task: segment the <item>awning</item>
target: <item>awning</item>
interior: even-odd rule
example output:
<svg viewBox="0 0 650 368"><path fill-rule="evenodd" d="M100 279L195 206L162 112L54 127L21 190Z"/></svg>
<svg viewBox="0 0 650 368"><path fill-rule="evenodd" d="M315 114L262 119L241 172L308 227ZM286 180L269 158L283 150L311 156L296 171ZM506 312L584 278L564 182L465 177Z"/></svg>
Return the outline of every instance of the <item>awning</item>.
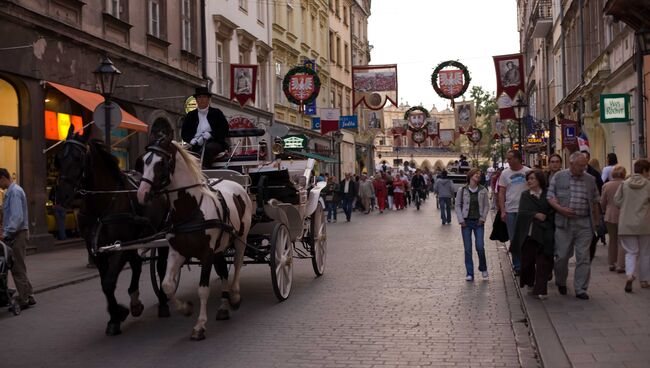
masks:
<svg viewBox="0 0 650 368"><path fill-rule="evenodd" d="M287 150L283 153L286 155L293 155L302 156L308 158L312 158L318 161L324 162L327 163L338 163L338 161L329 157L313 153L303 152L297 151Z"/></svg>
<svg viewBox="0 0 650 368"><path fill-rule="evenodd" d="M47 84L56 89L84 107L88 110L92 112L100 103L104 102L104 97L99 94L92 92L51 82L48 81ZM118 128L120 128L133 130L141 132L148 132L148 125L127 112L120 108L122 115L122 121Z"/></svg>

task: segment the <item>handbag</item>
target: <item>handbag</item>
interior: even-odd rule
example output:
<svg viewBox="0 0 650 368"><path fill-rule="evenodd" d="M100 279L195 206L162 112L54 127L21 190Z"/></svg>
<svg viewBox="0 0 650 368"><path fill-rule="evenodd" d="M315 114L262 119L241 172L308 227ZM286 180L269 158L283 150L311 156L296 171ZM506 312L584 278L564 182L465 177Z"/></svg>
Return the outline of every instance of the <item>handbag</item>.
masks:
<svg viewBox="0 0 650 368"><path fill-rule="evenodd" d="M507 242L509 239L508 231L506 223L501 220L501 214L499 209L496 214L494 218L493 226L492 231L489 238L491 240L503 242Z"/></svg>

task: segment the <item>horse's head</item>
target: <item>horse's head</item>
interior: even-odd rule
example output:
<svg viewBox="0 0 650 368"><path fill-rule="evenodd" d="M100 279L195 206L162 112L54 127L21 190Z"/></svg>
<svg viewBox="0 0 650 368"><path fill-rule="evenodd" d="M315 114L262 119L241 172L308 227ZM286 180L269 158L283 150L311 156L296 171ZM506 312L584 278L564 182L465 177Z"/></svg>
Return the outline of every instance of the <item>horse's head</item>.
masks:
<svg viewBox="0 0 650 368"><path fill-rule="evenodd" d="M74 128L71 124L66 140L62 143L62 147L57 153L55 157L54 164L58 171L57 188L55 195L55 202L65 207L71 202L76 192L82 185L88 153L88 147L87 143L89 134L88 130L82 135L74 132Z"/></svg>
<svg viewBox="0 0 650 368"><path fill-rule="evenodd" d="M170 139L162 138L147 146L145 154L143 158L142 177L137 195L139 204L145 204L148 200L148 196L151 191L157 191L166 187L171 183L171 179L175 169L175 156L177 148L172 144Z"/></svg>

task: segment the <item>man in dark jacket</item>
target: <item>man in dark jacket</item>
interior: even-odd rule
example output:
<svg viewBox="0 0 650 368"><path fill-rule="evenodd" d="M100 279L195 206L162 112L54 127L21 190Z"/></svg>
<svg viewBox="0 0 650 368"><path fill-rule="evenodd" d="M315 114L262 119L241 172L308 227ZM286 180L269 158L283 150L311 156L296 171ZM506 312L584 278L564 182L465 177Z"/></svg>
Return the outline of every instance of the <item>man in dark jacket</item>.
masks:
<svg viewBox="0 0 650 368"><path fill-rule="evenodd" d="M205 87L197 87L194 96L196 99L197 105L197 109L190 111L186 116L182 125L181 134L183 141L189 142L191 146L190 150L200 155L204 149L202 160L204 168L208 168L214 159L221 155L229 148L226 140L229 132L229 125L222 111L216 108L210 107L211 91Z"/></svg>
<svg viewBox="0 0 650 368"><path fill-rule="evenodd" d="M353 202L357 195L358 189L355 181L350 173L346 173L344 179L340 181L339 188L340 197L342 200L342 205L346 218L347 222L350 222L352 212L352 208Z"/></svg>

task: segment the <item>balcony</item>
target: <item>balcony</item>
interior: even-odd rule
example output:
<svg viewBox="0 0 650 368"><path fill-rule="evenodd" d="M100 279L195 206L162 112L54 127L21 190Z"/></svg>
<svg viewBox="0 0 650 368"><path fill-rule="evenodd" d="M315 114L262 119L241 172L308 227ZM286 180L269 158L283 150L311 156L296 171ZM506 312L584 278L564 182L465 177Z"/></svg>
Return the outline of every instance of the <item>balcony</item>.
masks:
<svg viewBox="0 0 650 368"><path fill-rule="evenodd" d="M551 0L537 0L530 17L530 23L533 28L532 38L546 38L553 25Z"/></svg>

